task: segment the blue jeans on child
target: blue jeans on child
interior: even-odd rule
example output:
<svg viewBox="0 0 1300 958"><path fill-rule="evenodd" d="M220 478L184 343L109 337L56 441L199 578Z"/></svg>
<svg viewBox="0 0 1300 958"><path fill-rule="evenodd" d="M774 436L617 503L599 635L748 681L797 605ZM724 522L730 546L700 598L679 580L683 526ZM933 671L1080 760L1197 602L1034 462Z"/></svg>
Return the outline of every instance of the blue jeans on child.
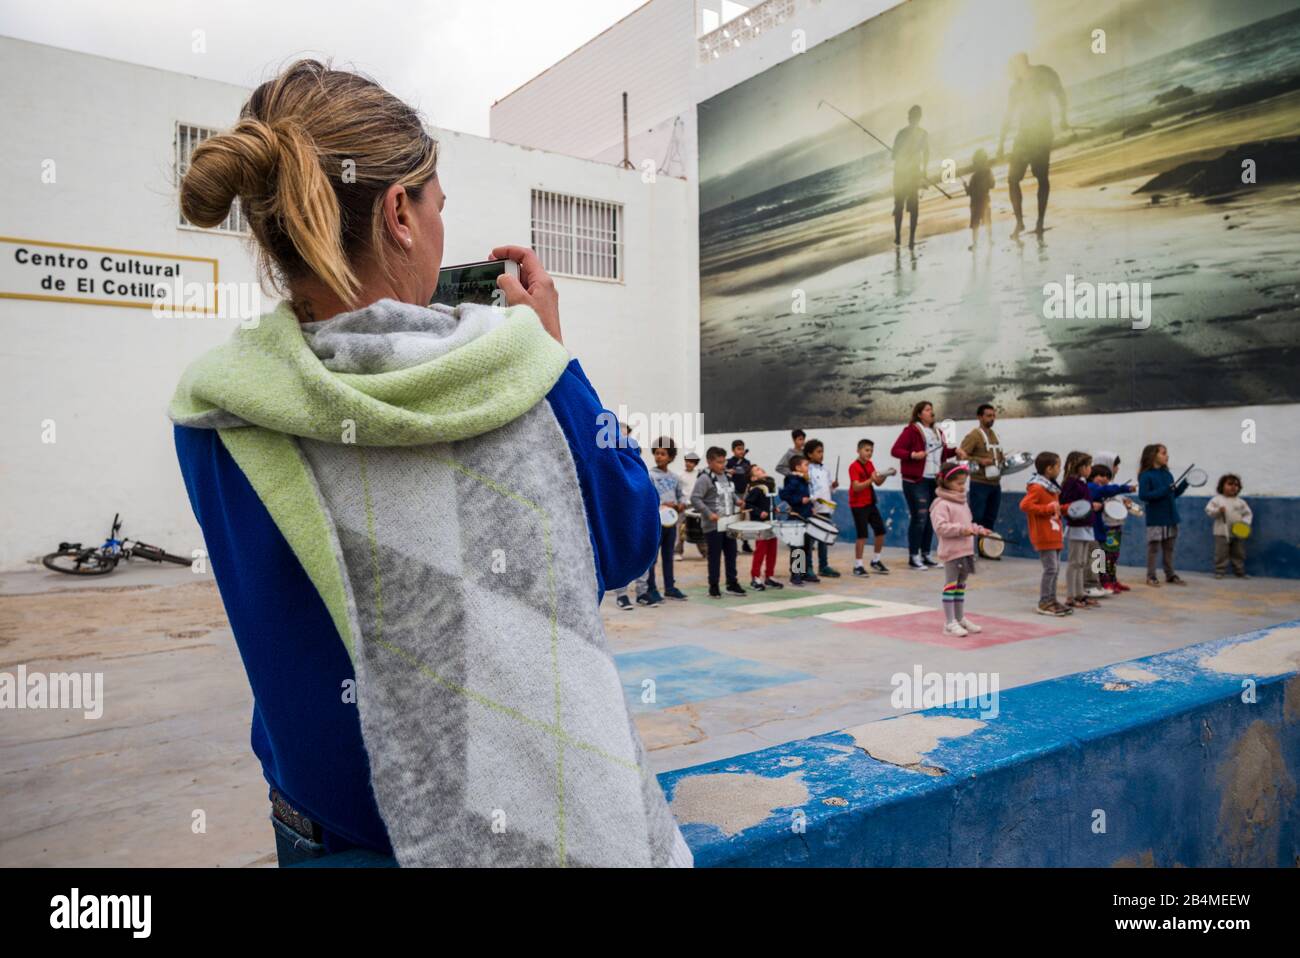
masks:
<svg viewBox="0 0 1300 958"><path fill-rule="evenodd" d="M932 478L925 478L915 481L903 481L902 485L910 516L908 535L909 555L929 554L933 533L929 509L935 495L936 481Z"/></svg>
<svg viewBox="0 0 1300 958"><path fill-rule="evenodd" d="M658 561L662 563L664 586L665 590L673 589L675 582L673 570L674 552L676 537L676 526L661 527L661 538ZM657 562L652 562L646 574L649 592L657 591L655 570Z"/></svg>

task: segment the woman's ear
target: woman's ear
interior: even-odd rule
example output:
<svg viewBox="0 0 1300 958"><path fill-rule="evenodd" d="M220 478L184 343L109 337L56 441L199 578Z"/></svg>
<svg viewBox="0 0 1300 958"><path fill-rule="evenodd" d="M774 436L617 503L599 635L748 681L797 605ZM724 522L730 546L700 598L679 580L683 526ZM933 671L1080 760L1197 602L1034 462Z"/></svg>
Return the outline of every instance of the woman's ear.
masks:
<svg viewBox="0 0 1300 958"><path fill-rule="evenodd" d="M410 196L402 185L394 184L385 193L383 203L383 214L387 236L401 248L410 249L413 244L412 221L414 213Z"/></svg>

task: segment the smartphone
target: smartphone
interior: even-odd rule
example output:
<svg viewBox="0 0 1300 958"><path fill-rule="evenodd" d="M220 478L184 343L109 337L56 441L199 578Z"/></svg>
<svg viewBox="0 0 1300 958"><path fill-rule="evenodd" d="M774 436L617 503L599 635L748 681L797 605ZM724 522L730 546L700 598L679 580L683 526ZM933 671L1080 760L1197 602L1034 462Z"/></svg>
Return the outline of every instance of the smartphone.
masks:
<svg viewBox="0 0 1300 958"><path fill-rule="evenodd" d="M505 306L504 299L499 295L496 281L499 275L506 274L518 277L518 265L514 260L502 259L441 267L438 284L430 304L454 306L464 303L495 304Z"/></svg>

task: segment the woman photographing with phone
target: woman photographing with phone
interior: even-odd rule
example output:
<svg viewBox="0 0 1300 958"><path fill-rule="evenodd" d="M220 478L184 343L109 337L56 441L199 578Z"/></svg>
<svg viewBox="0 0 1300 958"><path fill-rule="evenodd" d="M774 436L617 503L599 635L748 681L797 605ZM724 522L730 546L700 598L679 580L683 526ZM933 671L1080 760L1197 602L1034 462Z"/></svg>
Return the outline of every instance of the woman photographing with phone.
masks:
<svg viewBox="0 0 1300 958"><path fill-rule="evenodd" d="M280 864L346 851L394 856L400 865L690 865L691 858L646 762L603 633L597 605L603 589L625 585L649 565L659 541L658 496L635 446L604 442L600 400L562 343L556 287L531 249L502 245L491 256L516 261L520 276L498 278L509 308L427 306L437 284L444 237L437 147L416 112L367 78L304 59L255 90L234 127L199 146L181 188L182 211L199 227L220 223L238 197L257 242L264 270L286 295L285 303L189 367L170 406L181 469L255 698L252 740L268 782Z"/></svg>

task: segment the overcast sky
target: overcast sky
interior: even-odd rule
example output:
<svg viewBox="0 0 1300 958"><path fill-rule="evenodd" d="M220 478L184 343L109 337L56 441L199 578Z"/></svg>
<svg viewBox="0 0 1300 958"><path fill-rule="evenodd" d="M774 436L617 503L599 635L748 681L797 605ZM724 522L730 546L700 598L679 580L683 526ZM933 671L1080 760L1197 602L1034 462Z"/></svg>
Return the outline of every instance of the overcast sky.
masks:
<svg viewBox="0 0 1300 958"><path fill-rule="evenodd" d="M300 53L327 57L368 74L423 112L432 125L487 136L489 106L639 6L645 0L310 0L19 0L0 2L0 34L252 87ZM194 52L194 31L202 30L206 52Z"/></svg>

